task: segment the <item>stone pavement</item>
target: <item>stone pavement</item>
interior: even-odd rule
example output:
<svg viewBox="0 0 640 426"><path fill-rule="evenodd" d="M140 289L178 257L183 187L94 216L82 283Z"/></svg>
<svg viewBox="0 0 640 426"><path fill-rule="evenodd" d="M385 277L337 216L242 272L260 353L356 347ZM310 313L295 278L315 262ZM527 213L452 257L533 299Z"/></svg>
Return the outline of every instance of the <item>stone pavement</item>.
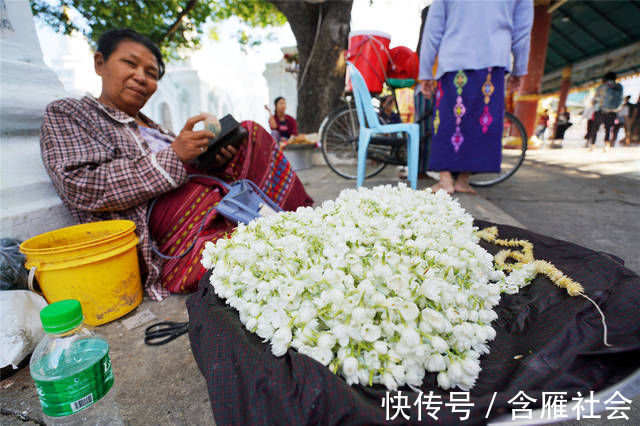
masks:
<svg viewBox="0 0 640 426"><path fill-rule="evenodd" d="M111 358L117 394L116 401L127 424L136 425L205 425L214 424L205 381L197 367L191 352L188 337L184 335L163 346L148 346L144 344L144 329L149 323L127 331L121 319L95 329L109 340ZM27 366L11 377L0 382L0 425L42 424L42 414L36 392ZM185 303L188 296L173 295L162 302L155 302L146 298L141 305L124 319L148 309L158 317L150 323L164 320L177 321L188 321Z"/></svg>
<svg viewBox="0 0 640 426"><path fill-rule="evenodd" d="M640 274L640 146L616 147L604 153L600 144L593 153L584 148L583 131L578 128L573 139L565 140L563 149L546 149L528 152L526 160L521 169L509 180L494 187L479 189L480 195L499 208L536 232L576 243L589 248L615 254L624 260L627 268ZM636 394L624 392L624 396L633 400L628 416L631 420L619 424L640 424L640 374L636 374L634 386ZM560 425L594 426L606 423L605 418L565 422Z"/></svg>
<svg viewBox="0 0 640 426"><path fill-rule="evenodd" d="M640 274L640 147L617 147L607 152L599 149L593 152L577 147L572 147L565 149L548 149L528 152L525 163L512 178L496 186L478 190L481 196L523 224L530 230L556 238L573 242L589 248L614 254L625 260L626 267Z"/></svg>

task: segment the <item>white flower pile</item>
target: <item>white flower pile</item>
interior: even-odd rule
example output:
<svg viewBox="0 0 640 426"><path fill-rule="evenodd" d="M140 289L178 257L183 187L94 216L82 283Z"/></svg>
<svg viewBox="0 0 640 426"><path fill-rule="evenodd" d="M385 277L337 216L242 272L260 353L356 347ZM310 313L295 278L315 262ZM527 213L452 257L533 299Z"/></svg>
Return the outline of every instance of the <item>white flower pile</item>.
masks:
<svg viewBox="0 0 640 426"><path fill-rule="evenodd" d="M244 327L270 342L273 355L281 356L291 347L313 358L345 378L348 384L382 384L392 391L403 385L420 386L426 372L436 372L438 385L444 389L456 387L466 390L472 388L480 372L480 356L489 351L487 344L496 334L490 323L498 317L492 308L498 304L501 291L515 292L531 280L532 273L520 269L507 276L493 267L493 256L479 246L471 216L445 192L414 191L401 184L397 187L387 186L343 191L335 201L327 201L317 208L300 208L296 211L267 216L238 227L230 238L207 244L201 261L205 268L212 269L211 283L216 294L237 310Z"/></svg>

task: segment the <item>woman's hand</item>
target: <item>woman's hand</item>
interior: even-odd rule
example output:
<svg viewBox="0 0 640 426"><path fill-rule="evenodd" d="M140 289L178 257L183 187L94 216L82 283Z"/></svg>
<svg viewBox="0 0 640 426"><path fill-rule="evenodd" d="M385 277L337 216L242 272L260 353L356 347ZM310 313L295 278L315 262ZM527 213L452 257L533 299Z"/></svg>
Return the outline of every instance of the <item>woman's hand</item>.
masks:
<svg viewBox="0 0 640 426"><path fill-rule="evenodd" d="M215 161L209 167L209 169L217 169L225 165L232 157L236 155L237 150L233 145L229 145L219 150L219 154L216 154Z"/></svg>
<svg viewBox="0 0 640 426"><path fill-rule="evenodd" d="M421 91L425 98L429 99L432 97L434 88L435 82L434 80L426 80L421 82L421 88L420 86Z"/></svg>
<svg viewBox="0 0 640 426"><path fill-rule="evenodd" d="M515 76L511 74L510 74L507 80L507 92L514 92L518 90L519 90L521 84L523 79L522 76Z"/></svg>
<svg viewBox="0 0 640 426"><path fill-rule="evenodd" d="M272 112L269 106L265 104L264 107L269 113L269 125L272 130L276 130L278 127L277 123L276 122L275 116Z"/></svg>
<svg viewBox="0 0 640 426"><path fill-rule="evenodd" d="M209 142L209 138L215 138L215 134L207 130L194 131L193 128L195 124L206 119L208 115L206 114L201 114L188 119L185 125L171 145L176 154L181 161L186 162L194 159L206 151Z"/></svg>

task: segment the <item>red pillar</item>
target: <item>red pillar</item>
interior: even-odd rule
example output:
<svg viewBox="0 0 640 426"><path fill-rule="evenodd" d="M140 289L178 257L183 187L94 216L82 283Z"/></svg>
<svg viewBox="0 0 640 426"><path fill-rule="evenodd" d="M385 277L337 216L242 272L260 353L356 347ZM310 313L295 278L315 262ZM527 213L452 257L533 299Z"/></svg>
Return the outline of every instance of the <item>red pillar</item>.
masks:
<svg viewBox="0 0 640 426"><path fill-rule="evenodd" d="M559 97L558 106L556 113L556 118L552 134L555 135L557 130L558 118L561 112L565 107L571 84L571 66L562 69L562 78Z"/></svg>
<svg viewBox="0 0 640 426"><path fill-rule="evenodd" d="M541 86L545 63L548 40L551 22L551 14L547 12L549 4L549 0L543 0L534 2L534 20L531 35L531 42L528 69L528 74L524 77L518 94L515 98L515 114L524 125L529 137L533 134L536 122L538 101L540 97Z"/></svg>

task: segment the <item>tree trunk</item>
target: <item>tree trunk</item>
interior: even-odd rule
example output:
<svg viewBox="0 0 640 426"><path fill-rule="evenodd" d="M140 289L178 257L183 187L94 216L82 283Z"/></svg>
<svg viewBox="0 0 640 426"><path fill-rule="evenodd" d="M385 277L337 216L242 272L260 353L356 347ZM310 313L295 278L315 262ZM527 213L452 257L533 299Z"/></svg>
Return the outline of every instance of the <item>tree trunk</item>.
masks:
<svg viewBox="0 0 640 426"><path fill-rule="evenodd" d="M188 15L191 10L196 6L197 0L190 0L186 6L180 13L177 18L172 25L165 34L162 39L169 41L172 37L179 27L181 23L183 18Z"/></svg>
<svg viewBox="0 0 640 426"><path fill-rule="evenodd" d="M327 1L310 3L305 1L269 0L287 19L297 42L300 70L298 74L298 98L297 119L301 133L317 132L324 117L340 103L340 96L343 92L346 67L343 53L347 48L351 14L353 0ZM319 32L316 40L317 27L320 16L322 16Z"/></svg>

